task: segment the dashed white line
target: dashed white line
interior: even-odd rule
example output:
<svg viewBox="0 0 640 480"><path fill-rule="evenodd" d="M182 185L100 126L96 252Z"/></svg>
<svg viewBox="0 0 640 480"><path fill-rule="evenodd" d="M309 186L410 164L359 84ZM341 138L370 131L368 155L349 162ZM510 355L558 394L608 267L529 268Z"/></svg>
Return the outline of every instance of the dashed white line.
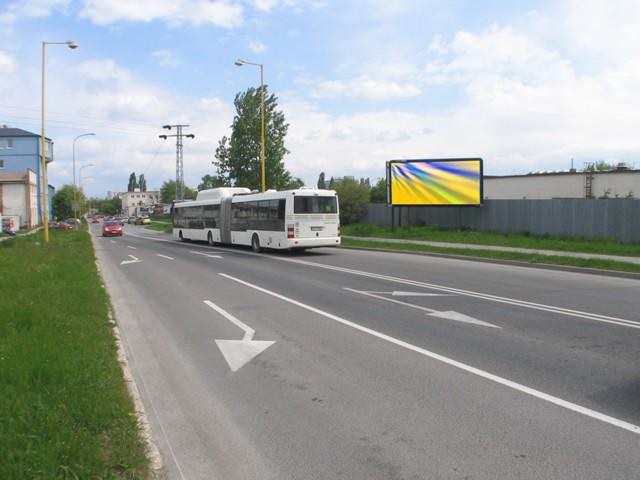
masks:
<svg viewBox="0 0 640 480"><path fill-rule="evenodd" d="M127 248L135 250L138 248L128 245L127 244Z"/></svg>
<svg viewBox="0 0 640 480"><path fill-rule="evenodd" d="M261 292L305 309L365 333L422 355L515 390L575 412L636 434L640 434L640 426L610 416L562 399L469 365L430 351L345 319L303 303L226 274L220 273L223 277Z"/></svg>
<svg viewBox="0 0 640 480"><path fill-rule="evenodd" d="M172 257L160 254L157 254L157 256L170 260L174 260L174 257Z"/></svg>

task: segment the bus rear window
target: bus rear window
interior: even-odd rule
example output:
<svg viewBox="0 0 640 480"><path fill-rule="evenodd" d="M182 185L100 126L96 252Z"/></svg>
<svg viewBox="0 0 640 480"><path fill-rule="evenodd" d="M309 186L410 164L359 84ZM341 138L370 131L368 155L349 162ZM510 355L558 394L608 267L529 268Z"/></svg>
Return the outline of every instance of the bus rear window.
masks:
<svg viewBox="0 0 640 480"><path fill-rule="evenodd" d="M295 196L294 205L294 214L313 213L337 213L337 201L335 196L330 197L322 196Z"/></svg>

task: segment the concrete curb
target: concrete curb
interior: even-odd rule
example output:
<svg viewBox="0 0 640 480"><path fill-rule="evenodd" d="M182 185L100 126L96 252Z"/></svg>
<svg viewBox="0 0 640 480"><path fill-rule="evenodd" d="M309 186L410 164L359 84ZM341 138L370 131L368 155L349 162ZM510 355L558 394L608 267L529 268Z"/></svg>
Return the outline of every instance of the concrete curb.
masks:
<svg viewBox="0 0 640 480"><path fill-rule="evenodd" d="M163 478L163 466L162 457L155 441L153 435L146 411L142 402L139 389L132 374L114 314L114 310L110 299L109 304L109 322L111 325L117 348L117 357L122 369L124 379L129 393L133 401L137 421L140 427L140 434L145 446L146 453L150 461L151 478L155 479L159 479ZM106 290L106 283L102 275L101 262L95 253L96 247L94 235L89 231L89 233L94 251L94 256L98 273Z"/></svg>
<svg viewBox="0 0 640 480"><path fill-rule="evenodd" d="M498 259L482 257L470 255L461 255L432 252L426 252L399 249L351 246L340 245L340 248L369 251L398 253L446 258L479 262L518 266L530 268L591 274L596 275L640 280L640 273L624 272L583 267L575 267L543 263L536 263L514 260Z"/></svg>

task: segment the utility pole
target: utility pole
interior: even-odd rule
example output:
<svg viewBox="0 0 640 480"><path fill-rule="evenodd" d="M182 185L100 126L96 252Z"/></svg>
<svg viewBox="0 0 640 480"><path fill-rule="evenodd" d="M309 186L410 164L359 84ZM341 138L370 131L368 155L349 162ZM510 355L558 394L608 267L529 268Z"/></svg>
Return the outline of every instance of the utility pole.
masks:
<svg viewBox="0 0 640 480"><path fill-rule="evenodd" d="M177 134L165 134L159 135L159 138L165 140L169 137L176 137L176 200L184 200L184 187L183 164L183 144L182 140L183 136L191 139L196 138L194 134L183 134L182 128L190 126L182 124L183 125L165 125L161 128L169 130L175 127Z"/></svg>

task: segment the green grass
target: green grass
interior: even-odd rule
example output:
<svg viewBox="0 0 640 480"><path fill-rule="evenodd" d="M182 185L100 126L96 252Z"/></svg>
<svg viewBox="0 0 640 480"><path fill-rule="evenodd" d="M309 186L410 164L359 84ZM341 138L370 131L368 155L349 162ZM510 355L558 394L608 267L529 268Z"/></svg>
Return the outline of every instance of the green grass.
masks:
<svg viewBox="0 0 640 480"><path fill-rule="evenodd" d="M43 245L41 233L0 243L1 282L0 287L0 384L2 388L0 399L0 479L142 479L148 477L148 464L140 438L132 402L127 392L116 356L116 347L108 317L108 297L97 273L90 238L86 231L52 231L49 245Z"/></svg>
<svg viewBox="0 0 640 480"><path fill-rule="evenodd" d="M389 227L357 224L342 227L342 234L349 236L364 236L386 238L421 240L444 242L514 247L547 250L552 250L591 253L630 256L640 256L640 244L623 244L611 239L591 239L575 237L566 238L549 236L538 236L523 234L506 234L491 232L483 232L468 230L443 230L433 227L423 227L397 228L393 233Z"/></svg>
<svg viewBox="0 0 640 480"><path fill-rule="evenodd" d="M342 238L342 245L346 247L359 247L392 250L436 253L504 260L524 261L530 263L547 264L618 271L636 273L640 273L640 265L608 260L573 258L574 257L553 256L486 250L473 250L461 248L446 248L423 245L390 243L382 241L371 241Z"/></svg>
<svg viewBox="0 0 640 480"><path fill-rule="evenodd" d="M152 221L152 223L144 226L147 229L169 233L173 232L173 228L172 223L167 223L163 221Z"/></svg>

